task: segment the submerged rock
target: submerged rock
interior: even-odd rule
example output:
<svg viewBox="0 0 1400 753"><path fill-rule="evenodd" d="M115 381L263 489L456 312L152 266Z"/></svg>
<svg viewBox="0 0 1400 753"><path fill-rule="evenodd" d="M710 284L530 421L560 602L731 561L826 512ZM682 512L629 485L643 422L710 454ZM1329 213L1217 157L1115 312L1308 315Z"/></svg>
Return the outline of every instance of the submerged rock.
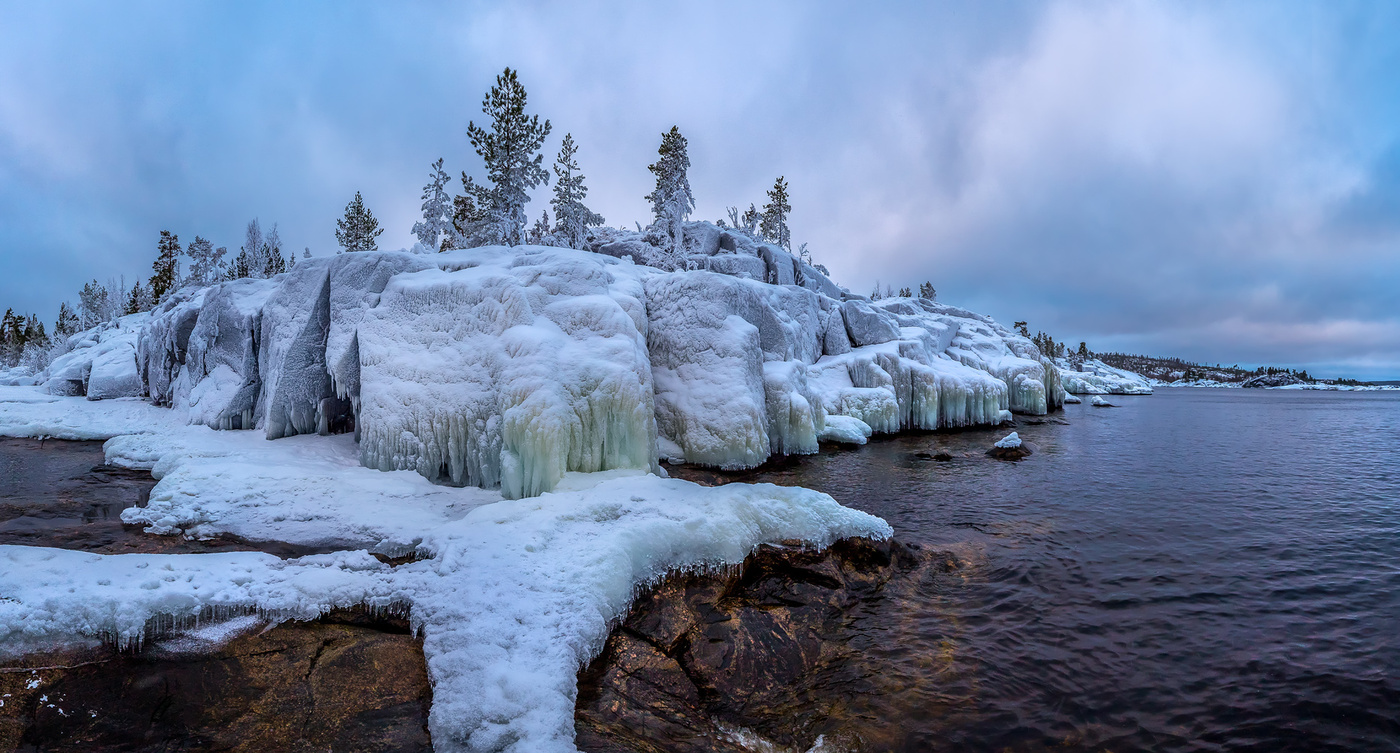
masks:
<svg viewBox="0 0 1400 753"><path fill-rule="evenodd" d="M986 454L998 460L1019 460L1032 454L1032 450L1022 442L1017 432L1013 432L997 442Z"/></svg>
<svg viewBox="0 0 1400 753"><path fill-rule="evenodd" d="M185 652L180 641L157 644L137 656L107 648L24 657L23 661L9 660L0 676L0 750L93 751L164 750L276 751L432 751L426 720L432 695L419 639L410 634L406 621L375 619L359 612L341 611L315 622L291 622L242 636L212 650Z"/></svg>
<svg viewBox="0 0 1400 753"><path fill-rule="evenodd" d="M846 639L847 611L882 588L891 577L914 564L915 557L899 543L847 538L820 552L798 546L763 546L750 555L740 568L728 573L674 575L637 600L624 623L613 631L601 655L580 673L576 714L577 746L584 751L690 752L751 750L735 739L733 729L752 730L768 740L806 750L817 738L793 711L803 704L817 670L837 658Z"/></svg>

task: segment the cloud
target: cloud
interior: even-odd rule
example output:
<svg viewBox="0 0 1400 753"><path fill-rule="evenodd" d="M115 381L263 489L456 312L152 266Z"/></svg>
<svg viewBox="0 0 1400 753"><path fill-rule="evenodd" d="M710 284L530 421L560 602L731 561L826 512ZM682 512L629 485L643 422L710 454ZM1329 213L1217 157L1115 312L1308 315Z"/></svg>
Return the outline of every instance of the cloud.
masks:
<svg viewBox="0 0 1400 753"><path fill-rule="evenodd" d="M0 304L48 314L85 279L145 273L161 228L235 247L249 218L278 223L288 246L330 253L335 219L357 189L387 229L381 246L407 245L428 163L442 156L453 173L480 169L464 134L493 78L506 64L519 69L534 111L553 121L552 151L566 131L575 135L593 206L616 225L645 219L648 172L661 132L676 123L689 138L698 217L718 220L728 205L755 204L780 173L792 186L794 236L854 289L933 280L943 298L1093 345L1220 361L1361 363L1400 375L1400 347L1389 334L1400 271L1400 106L1389 93L1400 52L1400 10L1376 7L1086 1L1055 3L989 2L973 6L889 5L871 9L813 2L657 6L590 3L131 5L6 5L0 52Z"/></svg>

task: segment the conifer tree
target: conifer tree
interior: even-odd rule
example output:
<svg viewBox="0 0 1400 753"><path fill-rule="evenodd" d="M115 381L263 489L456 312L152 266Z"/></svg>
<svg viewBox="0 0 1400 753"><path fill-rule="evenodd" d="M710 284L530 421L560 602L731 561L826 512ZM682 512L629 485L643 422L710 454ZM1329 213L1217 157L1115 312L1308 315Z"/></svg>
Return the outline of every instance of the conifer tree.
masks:
<svg viewBox="0 0 1400 753"><path fill-rule="evenodd" d="M240 258L242 262L241 277L264 278L267 261L265 255L264 240L258 219L255 218L248 223L245 233L245 242L240 251Z"/></svg>
<svg viewBox="0 0 1400 753"><path fill-rule="evenodd" d="M54 335L57 337L67 337L79 331L79 319L67 301L62 301L54 329Z"/></svg>
<svg viewBox="0 0 1400 753"><path fill-rule="evenodd" d="M936 300L936 290L930 281L927 281L919 285L919 297L928 300Z"/></svg>
<svg viewBox="0 0 1400 753"><path fill-rule="evenodd" d="M423 213L422 219L413 225L412 231L422 245L427 248L440 251L456 247L458 242L453 222L454 218L453 198L448 194L446 187L451 178L443 169L444 160L440 158L432 164L428 182L423 189L421 209Z"/></svg>
<svg viewBox="0 0 1400 753"><path fill-rule="evenodd" d="M528 235L528 243L538 245L549 245L548 242L550 234L550 224L547 210L542 210L541 218L535 222Z"/></svg>
<svg viewBox="0 0 1400 753"><path fill-rule="evenodd" d="M186 283L196 287L205 287L216 283L223 277L224 269L223 257L228 251L222 247L215 249L210 241L197 235L194 241L189 244L186 251L191 260L190 272Z"/></svg>
<svg viewBox="0 0 1400 753"><path fill-rule="evenodd" d="M263 239L260 257L263 263L262 278L270 278L287 270L286 261L281 252L280 236L275 222L272 228Z"/></svg>
<svg viewBox="0 0 1400 753"><path fill-rule="evenodd" d="M906 286L901 288L898 293L898 297L912 297L912 293L910 289Z"/></svg>
<svg viewBox="0 0 1400 753"><path fill-rule="evenodd" d="M161 230L158 245L158 255L153 264L154 273L149 280L149 291L152 302L157 305L168 293L173 291L179 280L179 256L181 249L178 236L166 230Z"/></svg>
<svg viewBox="0 0 1400 753"><path fill-rule="evenodd" d="M791 211L791 207L788 201L787 186L784 177L780 176L775 182L774 187L767 192L769 201L763 209L760 230L765 239L791 251L791 242L790 231L787 224L787 218Z"/></svg>
<svg viewBox="0 0 1400 753"><path fill-rule="evenodd" d="M502 244L519 246L525 239L527 218L524 208L529 199L528 192L549 179L549 173L542 165L543 156L539 152L552 127L548 119L541 124L538 116L525 116L527 95L515 72L507 67L496 79L496 83L483 98L482 110L490 119L490 131L470 121L468 131L471 144L484 161L490 188L472 197L484 216L469 227L467 242L473 245Z"/></svg>
<svg viewBox="0 0 1400 753"><path fill-rule="evenodd" d="M604 224L604 218L591 210L583 204L587 189L575 157L577 150L570 134L566 133L559 153L553 168L556 178L552 203L555 213L554 232L567 247L578 249L584 249L588 227Z"/></svg>
<svg viewBox="0 0 1400 753"><path fill-rule="evenodd" d="M372 213L365 207L359 191L347 206L344 217L337 221L336 238L346 252L367 251L377 251L376 238L383 233Z"/></svg>
<svg viewBox="0 0 1400 753"><path fill-rule="evenodd" d="M105 321L110 304L109 296L119 295L121 291L110 291L95 279L85 284L79 294L80 325L82 330L90 329Z"/></svg>
<svg viewBox="0 0 1400 753"><path fill-rule="evenodd" d="M128 315L148 311L153 307L150 291L147 288L143 287L139 278L133 285L126 299L124 314Z"/></svg>
<svg viewBox="0 0 1400 753"><path fill-rule="evenodd" d="M682 224L693 210L695 205L687 175L690 164L687 151L687 141L680 133L676 125L668 132L663 134L661 144L658 150L659 160L647 168L656 176L656 188L645 197L652 205L654 220L652 227L669 237L672 249L679 248L682 238Z"/></svg>

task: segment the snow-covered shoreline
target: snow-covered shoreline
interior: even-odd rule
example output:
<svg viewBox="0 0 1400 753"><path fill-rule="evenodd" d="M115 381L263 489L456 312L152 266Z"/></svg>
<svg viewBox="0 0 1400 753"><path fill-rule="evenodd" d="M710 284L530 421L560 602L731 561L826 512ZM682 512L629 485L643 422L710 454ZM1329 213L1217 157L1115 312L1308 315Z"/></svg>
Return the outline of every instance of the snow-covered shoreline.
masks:
<svg viewBox="0 0 1400 753"><path fill-rule="evenodd" d="M786 251L690 222L683 253L636 265L623 242L601 254L549 247L490 247L438 254L358 253L308 261L270 280L241 280L175 293L154 310L78 335L36 387L0 387L0 435L104 440L108 463L151 470L158 481L146 506L125 510L123 520L157 534L203 538L224 535L341 550L287 561L260 553L103 555L34 547L0 546L0 651L21 652L67 642L138 641L150 619L179 622L257 612L274 619L311 617L351 605L405 608L422 634L435 697L430 722L437 750L572 750L575 672L597 653L637 592L670 572L737 565L759 545L797 539L819 548L848 537L889 538L887 523L807 489L737 484L711 488L664 477L659 458L730 468L753 468L773 456L816 452L820 441L862 443L874 432L1000 424L1014 411L1042 415L1064 401L1058 369L1029 342L979 314L921 299L870 300L846 292ZM409 555L417 560L392 568L371 555Z"/></svg>

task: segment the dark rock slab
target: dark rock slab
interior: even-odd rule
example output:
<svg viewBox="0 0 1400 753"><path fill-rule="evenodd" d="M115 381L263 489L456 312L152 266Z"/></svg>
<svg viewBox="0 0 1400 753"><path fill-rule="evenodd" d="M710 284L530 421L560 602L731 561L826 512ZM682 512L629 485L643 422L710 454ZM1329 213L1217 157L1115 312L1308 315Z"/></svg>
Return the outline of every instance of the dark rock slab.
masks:
<svg viewBox="0 0 1400 753"><path fill-rule="evenodd" d="M210 653L175 653L156 644L138 655L107 648L29 656L0 662L0 751L259 751L431 751L426 721L432 695L420 640L409 633L406 623L345 610L314 622L291 622L237 638Z"/></svg>
<svg viewBox="0 0 1400 753"><path fill-rule="evenodd" d="M638 599L625 622L612 633L602 654L580 673L576 714L577 746L584 751L690 752L749 751L731 733L737 728L752 730L772 742L805 750L822 731L814 728L813 683L823 667L842 657L849 612L864 599L875 598L890 578L914 565L915 557L899 543L850 538L820 552L796 544L760 547L735 570L716 574L677 574Z"/></svg>

